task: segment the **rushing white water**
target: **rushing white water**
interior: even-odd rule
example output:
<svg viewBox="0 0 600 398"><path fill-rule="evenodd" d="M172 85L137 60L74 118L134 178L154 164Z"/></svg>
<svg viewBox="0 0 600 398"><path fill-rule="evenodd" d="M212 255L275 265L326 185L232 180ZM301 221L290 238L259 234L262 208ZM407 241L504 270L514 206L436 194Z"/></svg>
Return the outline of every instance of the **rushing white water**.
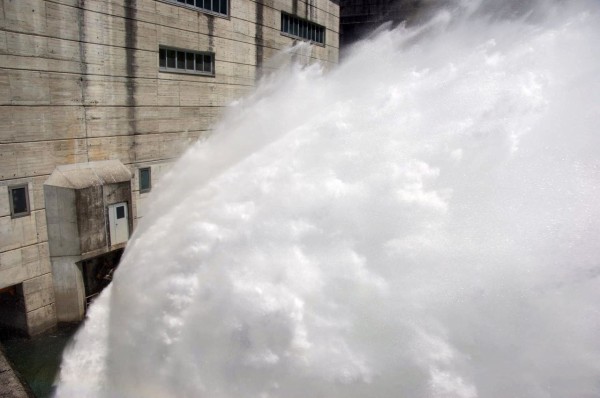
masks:
<svg viewBox="0 0 600 398"><path fill-rule="evenodd" d="M324 75L317 66L294 67L265 79L255 94L232 106L212 137L194 146L159 184L150 209L131 240L114 281L93 306L88 320L63 360L59 397L202 397L215 398L270 397L290 398L479 397L599 397L600 387L600 5L598 1L486 3L464 1L439 13L423 26L384 31L357 45L338 68Z"/></svg>

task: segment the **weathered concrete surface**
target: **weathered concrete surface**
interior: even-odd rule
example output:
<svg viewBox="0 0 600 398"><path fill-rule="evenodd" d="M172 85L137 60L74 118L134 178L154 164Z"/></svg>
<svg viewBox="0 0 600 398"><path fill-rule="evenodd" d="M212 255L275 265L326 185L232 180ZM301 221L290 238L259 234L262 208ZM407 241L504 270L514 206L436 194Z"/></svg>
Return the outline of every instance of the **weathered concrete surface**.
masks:
<svg viewBox="0 0 600 398"><path fill-rule="evenodd" d="M82 320L85 312L85 288L78 263L81 259L97 256L122 247L123 245L112 244L108 231L106 209L112 204L125 203L129 206L128 214L132 215L131 171L118 160L108 160L58 166L44 184L49 250L54 280L54 292L56 319L60 322L78 322ZM129 232L133 227L132 220L129 216Z"/></svg>
<svg viewBox="0 0 600 398"><path fill-rule="evenodd" d="M45 183L45 185L74 189L81 189L90 187L129 181L131 178L131 172L118 160L107 160L105 161L99 161L65 165L57 167Z"/></svg>
<svg viewBox="0 0 600 398"><path fill-rule="evenodd" d="M27 385L21 380L16 372L12 367L5 355L1 346L0 347L0 398L36 398Z"/></svg>
<svg viewBox="0 0 600 398"><path fill-rule="evenodd" d="M83 319L85 311L85 290L81 272L75 263L81 260L81 256L61 256L59 257L52 257L52 263L57 314L57 318L58 322L78 322Z"/></svg>

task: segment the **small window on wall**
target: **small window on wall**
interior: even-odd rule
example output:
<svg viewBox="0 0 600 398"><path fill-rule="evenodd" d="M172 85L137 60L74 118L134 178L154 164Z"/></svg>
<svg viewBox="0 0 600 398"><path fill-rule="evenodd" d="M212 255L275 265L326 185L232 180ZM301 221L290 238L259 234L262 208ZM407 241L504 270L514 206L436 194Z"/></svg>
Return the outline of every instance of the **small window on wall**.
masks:
<svg viewBox="0 0 600 398"><path fill-rule="evenodd" d="M214 53L206 52L187 51L183 50L160 47L159 50L159 70L165 72L172 72L198 74L203 75L214 76Z"/></svg>
<svg viewBox="0 0 600 398"><path fill-rule="evenodd" d="M148 168L140 168L139 171L139 189L140 193L150 192L151 188L151 168L147 167Z"/></svg>
<svg viewBox="0 0 600 398"><path fill-rule="evenodd" d="M11 217L14 218L24 216L30 214L30 207L28 191L28 184L21 185L8 187L9 193L9 200L11 213Z"/></svg>

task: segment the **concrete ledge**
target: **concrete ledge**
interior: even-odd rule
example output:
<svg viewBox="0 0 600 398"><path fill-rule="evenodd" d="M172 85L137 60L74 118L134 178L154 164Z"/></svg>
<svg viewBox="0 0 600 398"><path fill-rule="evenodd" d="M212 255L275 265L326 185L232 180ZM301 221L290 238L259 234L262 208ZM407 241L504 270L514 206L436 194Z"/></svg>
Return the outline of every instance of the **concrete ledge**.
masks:
<svg viewBox="0 0 600 398"><path fill-rule="evenodd" d="M131 180L132 176L129 170L118 160L108 160L104 161L98 161L70 164L57 166L44 185L75 189L81 189L93 186L98 186L123 182Z"/></svg>
<svg viewBox="0 0 600 398"><path fill-rule="evenodd" d="M10 362L6 357L1 345L0 348L0 398L35 398L35 396L27 385L13 368Z"/></svg>

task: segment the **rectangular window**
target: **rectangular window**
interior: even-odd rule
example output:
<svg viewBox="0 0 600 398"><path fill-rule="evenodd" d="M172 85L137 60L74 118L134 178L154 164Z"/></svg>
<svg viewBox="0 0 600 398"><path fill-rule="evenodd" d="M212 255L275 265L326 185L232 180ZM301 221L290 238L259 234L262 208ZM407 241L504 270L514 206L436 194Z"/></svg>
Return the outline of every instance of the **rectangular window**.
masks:
<svg viewBox="0 0 600 398"><path fill-rule="evenodd" d="M228 0L169 0L170 2L188 6L200 10L227 16L228 14Z"/></svg>
<svg viewBox="0 0 600 398"><path fill-rule="evenodd" d="M140 193L150 192L151 188L151 168L147 167L148 168L140 168L139 171L139 189Z"/></svg>
<svg viewBox="0 0 600 398"><path fill-rule="evenodd" d="M186 69L189 70L193 70L195 69L194 65L195 55L194 53L189 52L187 53L186 54Z"/></svg>
<svg viewBox="0 0 600 398"><path fill-rule="evenodd" d="M282 24L281 31L284 32L289 32L289 18L288 18L284 15L282 15Z"/></svg>
<svg viewBox="0 0 600 398"><path fill-rule="evenodd" d="M177 51L177 64L176 68L185 70L185 61L186 53L182 51Z"/></svg>
<svg viewBox="0 0 600 398"><path fill-rule="evenodd" d="M30 214L30 208L29 201L28 188L27 184L9 187L8 186L9 194L9 200L11 213L11 217L14 218L24 216Z"/></svg>
<svg viewBox="0 0 600 398"><path fill-rule="evenodd" d="M306 20L288 14L282 13L281 16L281 32L287 35L321 44L325 44L325 27Z"/></svg>
<svg viewBox="0 0 600 398"><path fill-rule="evenodd" d="M167 72L179 72L195 74L209 75L214 76L214 53L180 50L161 47L159 49L159 70Z"/></svg>
<svg viewBox="0 0 600 398"><path fill-rule="evenodd" d="M166 50L164 49L159 49L159 67L164 68L167 66L166 55Z"/></svg>
<svg viewBox="0 0 600 398"><path fill-rule="evenodd" d="M205 54L204 53L203 58L204 72L207 73L213 74L213 59L211 55Z"/></svg>
<svg viewBox="0 0 600 398"><path fill-rule="evenodd" d="M204 71L203 64L203 54L195 54L196 61L195 65L196 69L195 70L199 72L203 72Z"/></svg>
<svg viewBox="0 0 600 398"><path fill-rule="evenodd" d="M176 50L169 50L171 49L167 50L166 49L167 63L166 67L169 68L176 68L176 61L175 63L176 55Z"/></svg>

